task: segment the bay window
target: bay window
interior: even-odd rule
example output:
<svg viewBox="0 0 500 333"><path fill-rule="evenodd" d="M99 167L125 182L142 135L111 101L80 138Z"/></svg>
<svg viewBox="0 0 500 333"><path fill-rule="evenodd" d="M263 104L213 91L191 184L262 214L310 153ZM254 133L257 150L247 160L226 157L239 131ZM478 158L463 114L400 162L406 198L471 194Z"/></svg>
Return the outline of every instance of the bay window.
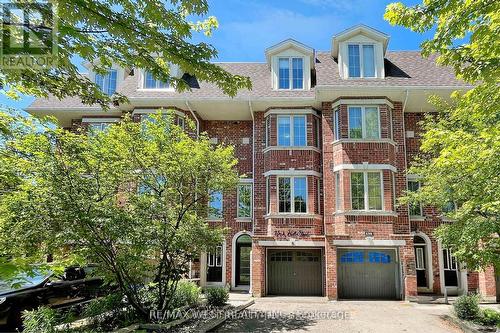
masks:
<svg viewBox="0 0 500 333"><path fill-rule="evenodd" d="M305 115L295 116L290 116L278 116L277 126L278 138L278 146L306 146L307 144L306 128L307 124Z"/></svg>
<svg viewBox="0 0 500 333"><path fill-rule="evenodd" d="M303 65L303 58L290 57L282 58L280 57L278 60L278 89L303 89L304 74Z"/></svg>
<svg viewBox="0 0 500 333"><path fill-rule="evenodd" d="M374 106L351 106L348 108L349 124L349 138L360 139L380 139L380 115L378 107Z"/></svg>
<svg viewBox="0 0 500 333"><path fill-rule="evenodd" d="M238 186L238 197L237 218L250 218L252 215L252 184L242 184Z"/></svg>
<svg viewBox="0 0 500 333"><path fill-rule="evenodd" d="M279 204L278 202L279 213L307 213L307 177L278 177L278 196Z"/></svg>
<svg viewBox="0 0 500 333"><path fill-rule="evenodd" d="M375 62L374 45L368 44L348 44L348 72L350 78L362 78L375 77Z"/></svg>
<svg viewBox="0 0 500 333"><path fill-rule="evenodd" d="M112 95L114 94L116 90L117 80L117 71L113 69L111 70L110 70L105 74L104 75L96 73L95 76L95 83L98 85L102 92L108 95Z"/></svg>
<svg viewBox="0 0 500 333"><path fill-rule="evenodd" d="M352 210L383 210L383 194L382 173L378 171L370 172L351 172L351 206Z"/></svg>

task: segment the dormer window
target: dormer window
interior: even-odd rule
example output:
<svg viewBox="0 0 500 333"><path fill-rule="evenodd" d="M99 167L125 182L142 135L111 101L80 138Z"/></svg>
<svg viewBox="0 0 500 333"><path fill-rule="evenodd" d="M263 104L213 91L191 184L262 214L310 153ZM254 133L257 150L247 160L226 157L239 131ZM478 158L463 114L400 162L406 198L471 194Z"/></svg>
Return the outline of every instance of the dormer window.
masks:
<svg viewBox="0 0 500 333"><path fill-rule="evenodd" d="M114 94L116 90L117 78L117 71L113 69L111 69L104 75L99 74L95 73L95 82L105 94L109 95L113 95Z"/></svg>
<svg viewBox="0 0 500 333"><path fill-rule="evenodd" d="M279 89L303 89L304 75L303 58L289 57L280 57L278 62L279 64L279 79L278 77L279 85Z"/></svg>
<svg viewBox="0 0 500 333"><path fill-rule="evenodd" d="M348 72L350 78L366 78L375 77L375 66L374 45L370 44L348 44Z"/></svg>
<svg viewBox="0 0 500 333"><path fill-rule="evenodd" d="M153 76L151 72L146 71L144 74L144 83L143 85L144 89L169 89L170 87L169 82L165 82L157 79Z"/></svg>

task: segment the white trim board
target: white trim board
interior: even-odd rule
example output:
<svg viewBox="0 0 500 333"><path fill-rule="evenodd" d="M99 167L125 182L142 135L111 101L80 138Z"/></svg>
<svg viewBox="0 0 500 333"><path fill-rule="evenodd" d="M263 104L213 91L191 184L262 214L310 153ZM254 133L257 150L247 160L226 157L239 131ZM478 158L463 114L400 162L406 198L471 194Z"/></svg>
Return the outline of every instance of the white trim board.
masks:
<svg viewBox="0 0 500 333"><path fill-rule="evenodd" d="M83 117L82 119L82 123L111 123L120 122L122 118L118 117L114 118L108 117L109 118L87 117Z"/></svg>
<svg viewBox="0 0 500 333"><path fill-rule="evenodd" d="M333 103L332 105L332 109L341 105L341 104L348 105L380 105L384 104L389 106L390 108L394 108L394 106L392 102L387 99L383 98L385 99L340 99Z"/></svg>
<svg viewBox="0 0 500 333"><path fill-rule="evenodd" d="M273 175L280 176L312 176L321 177L321 173L311 170L300 170L290 169L288 170L270 170L262 174L266 177Z"/></svg>
<svg viewBox="0 0 500 333"><path fill-rule="evenodd" d="M341 164L334 166L333 171L334 172L336 172L342 170L389 170L394 172L398 172L397 171L396 167L393 166L388 164L371 164L365 163L367 164Z"/></svg>
<svg viewBox="0 0 500 333"><path fill-rule="evenodd" d="M292 241L258 241L259 246L272 247L324 247L326 242L322 241L311 241L299 240L296 240Z"/></svg>
<svg viewBox="0 0 500 333"><path fill-rule="evenodd" d="M376 240L368 239L366 240L335 240L334 239L333 244L339 246L405 246L406 242L403 240Z"/></svg>
<svg viewBox="0 0 500 333"><path fill-rule="evenodd" d="M264 117L266 117L271 114L290 115L301 115L312 114L316 116L318 116L318 114L314 109L310 108L301 108L299 109L291 108L289 109L271 109L267 111L264 115Z"/></svg>

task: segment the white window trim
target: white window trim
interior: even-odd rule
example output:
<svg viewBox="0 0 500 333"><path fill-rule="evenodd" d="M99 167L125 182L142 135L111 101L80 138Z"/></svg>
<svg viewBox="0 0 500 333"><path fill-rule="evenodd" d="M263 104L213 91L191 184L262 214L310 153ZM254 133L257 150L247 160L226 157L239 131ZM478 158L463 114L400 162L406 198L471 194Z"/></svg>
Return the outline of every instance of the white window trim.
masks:
<svg viewBox="0 0 500 333"><path fill-rule="evenodd" d="M380 212L385 211L384 206L384 197L383 172L382 170L376 171L373 170L369 171L364 171L354 170L349 175L351 191L350 190L351 200L351 211L356 212ZM381 199L381 209L369 209L369 201L368 178L368 173L376 173L377 171L380 175L380 179ZM364 193L364 209L353 209L352 204L352 173L363 173Z"/></svg>
<svg viewBox="0 0 500 333"><path fill-rule="evenodd" d="M354 140L378 140L382 139L381 126L380 108L379 106L369 105L349 105L347 109L347 120L348 138ZM366 112L366 108L372 108L374 107L378 108L377 109L378 121L378 130L379 134L378 138L367 138L366 135L366 126L365 122L366 118L365 114ZM352 108L361 108L361 121L362 137L360 138L351 138L350 133L350 109Z"/></svg>
<svg viewBox="0 0 500 333"><path fill-rule="evenodd" d="M334 141L337 141L341 139L340 126L340 107L336 107L333 112L334 131Z"/></svg>
<svg viewBox="0 0 500 333"><path fill-rule="evenodd" d="M306 176L278 176L277 178L276 176L277 202L277 211L278 215L284 214L288 214L299 215L309 214L308 199L309 192L308 187L308 177ZM294 195L294 179L297 178L305 178L306 182L305 186L306 190L305 199L306 211L304 212L295 212ZM279 192L279 180L282 178L289 178L290 180L290 193L291 207L290 212L280 212L279 209L279 203L280 199Z"/></svg>
<svg viewBox="0 0 500 333"><path fill-rule="evenodd" d="M306 76L305 69L305 57L295 56L278 56L277 59L277 90L285 90L283 91L292 90L305 90L305 80ZM303 72L302 79L302 88L293 88L293 76L292 59L302 59L302 68ZM280 88L280 72L279 63L280 59L288 59L289 63L289 88Z"/></svg>
<svg viewBox="0 0 500 333"><path fill-rule="evenodd" d="M336 171L338 172L334 172L335 195L335 212L339 212L343 210L341 208L342 204L342 193L341 178L340 171Z"/></svg>
<svg viewBox="0 0 500 333"><path fill-rule="evenodd" d="M139 91L175 91L174 87L172 86L172 82L168 82L169 86L168 88L146 88L145 85L146 76L146 72L145 70L141 70L141 77ZM158 81L155 77L156 84L158 85Z"/></svg>
<svg viewBox="0 0 500 333"><path fill-rule="evenodd" d="M302 115L278 115L276 119L276 137L277 139L276 146L283 148L286 147L308 147L307 123L307 117L308 116L300 114ZM305 145L299 145L295 146L294 143L294 118L296 117L302 117L306 120L304 121L305 137ZM280 135L279 130L279 119L281 118L289 118L290 122L290 145L287 146L279 144L279 139ZM313 147L316 148L318 147Z"/></svg>
<svg viewBox="0 0 500 333"><path fill-rule="evenodd" d="M252 204L253 192L253 184L249 182L243 182L238 184L237 191L237 219L241 220L246 219L251 220L253 216L253 208ZM240 187L242 186L249 186L251 191L250 196L250 216L240 216L240 204L239 206L240 200Z"/></svg>
<svg viewBox="0 0 500 333"><path fill-rule="evenodd" d="M374 79L378 78L377 73L376 49L376 47L375 43L359 42L361 43L348 43L347 46L347 78L350 79L361 79L359 78L368 79ZM358 77L351 77L349 71L349 46L352 45L358 45L359 49L360 71L360 76ZM376 74L372 77L365 77L364 74L364 63L363 58L364 56L363 45L371 45L373 46L374 54L374 74Z"/></svg>

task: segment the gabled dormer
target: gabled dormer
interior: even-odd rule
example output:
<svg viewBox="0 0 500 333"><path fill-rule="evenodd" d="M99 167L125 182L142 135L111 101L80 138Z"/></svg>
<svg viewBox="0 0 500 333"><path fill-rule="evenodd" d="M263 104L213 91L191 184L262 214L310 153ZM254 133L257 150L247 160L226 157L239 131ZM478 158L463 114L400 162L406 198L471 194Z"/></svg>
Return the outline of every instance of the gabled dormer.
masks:
<svg viewBox="0 0 500 333"><path fill-rule="evenodd" d="M332 37L332 57L336 59L338 63L340 76L344 79L364 79L385 78L384 63L384 58L389 39L388 35L364 25L357 25L342 32Z"/></svg>
<svg viewBox="0 0 500 333"><path fill-rule="evenodd" d="M311 89L311 71L314 69L315 55L314 49L292 39L287 39L267 49L265 53L268 65L270 65L272 86L274 90L307 90Z"/></svg>

